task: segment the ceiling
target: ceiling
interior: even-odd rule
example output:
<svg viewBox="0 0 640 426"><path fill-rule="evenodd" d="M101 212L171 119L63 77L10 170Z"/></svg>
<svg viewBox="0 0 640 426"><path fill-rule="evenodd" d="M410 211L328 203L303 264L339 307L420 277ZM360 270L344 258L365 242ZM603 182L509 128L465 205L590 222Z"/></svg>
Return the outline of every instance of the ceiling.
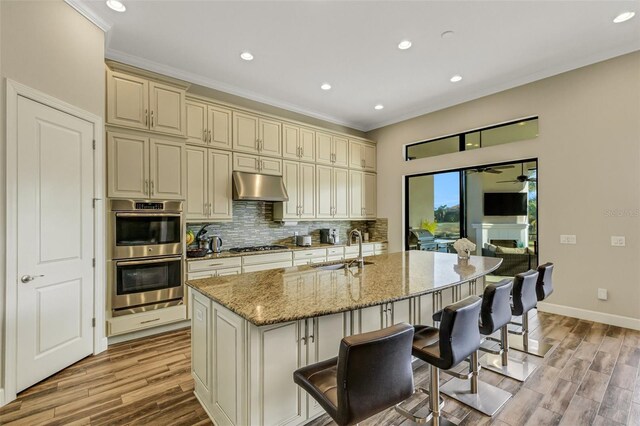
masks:
<svg viewBox="0 0 640 426"><path fill-rule="evenodd" d="M111 11L102 0L66 0L74 7L107 30L106 45L107 57L219 90L361 130L366 131L640 49L640 1L558 1L346 1L212 1L122 0L128 10L123 13ZM620 24L612 23L614 17L626 10L635 10L639 16ZM400 51L396 46L403 39L411 40L413 47ZM256 58L250 62L241 60L239 54L249 50ZM453 84L449 80L455 73L464 76L462 81ZM319 85L328 81L333 89L324 92ZM453 37L441 38L444 31L454 31ZM374 110L375 104L384 104L384 110Z"/></svg>

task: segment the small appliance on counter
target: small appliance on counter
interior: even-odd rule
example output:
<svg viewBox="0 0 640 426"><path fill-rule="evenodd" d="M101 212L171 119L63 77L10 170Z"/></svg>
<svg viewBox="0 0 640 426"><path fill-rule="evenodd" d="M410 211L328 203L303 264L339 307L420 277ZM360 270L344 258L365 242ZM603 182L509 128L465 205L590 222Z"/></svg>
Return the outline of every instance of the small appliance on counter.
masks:
<svg viewBox="0 0 640 426"><path fill-rule="evenodd" d="M216 253L220 253L222 250L222 239L218 236L213 236L211 237L210 238L210 248L211 252Z"/></svg>
<svg viewBox="0 0 640 426"><path fill-rule="evenodd" d="M338 229L334 228L328 228L324 229L320 229L320 242L324 244L339 244L339 240Z"/></svg>
<svg viewBox="0 0 640 426"><path fill-rule="evenodd" d="M312 244L312 240L310 235L300 235L296 236L296 245L302 247L310 247Z"/></svg>

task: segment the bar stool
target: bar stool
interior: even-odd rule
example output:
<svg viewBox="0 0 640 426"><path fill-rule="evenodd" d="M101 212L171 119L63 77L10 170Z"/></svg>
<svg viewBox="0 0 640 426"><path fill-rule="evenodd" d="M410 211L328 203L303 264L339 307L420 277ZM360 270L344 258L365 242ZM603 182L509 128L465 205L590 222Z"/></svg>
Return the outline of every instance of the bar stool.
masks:
<svg viewBox="0 0 640 426"><path fill-rule="evenodd" d="M462 374L452 371L446 373L455 377L442 386L441 392L488 416L492 416L514 395L499 388L479 380L480 364L478 358L478 351L474 351L469 359L469 374ZM490 335L501 329L501 335L507 336L507 326L511 319L511 312L509 299L512 286L512 280L506 279L494 284L488 284L483 293L478 326L481 335ZM495 351L480 347L479 350L490 352L494 354L506 356L507 352L502 349ZM434 320L441 321L442 311L434 313ZM505 343L504 347L509 348Z"/></svg>
<svg viewBox="0 0 640 426"><path fill-rule="evenodd" d="M338 357L298 369L293 374L294 382L308 392L324 409L338 425L353 425L401 402L413 394L413 375L411 361L412 344L414 329L409 324L401 323L381 330L343 338L340 344Z"/></svg>
<svg viewBox="0 0 640 426"><path fill-rule="evenodd" d="M396 405L396 411L406 418L418 423L426 423L437 426L448 426L456 424L441 416L440 409L444 406L440 396L439 377L440 370L448 370L457 365L478 350L481 340L478 325L478 321L481 305L481 299L476 296L470 296L444 308L439 328L420 325L414 326L415 331L412 355L430 364L430 391L419 388L420 391L429 395L429 405L430 413L425 417L419 417L415 416L402 407L401 404Z"/></svg>
<svg viewBox="0 0 640 426"><path fill-rule="evenodd" d="M505 279L495 284L490 284L485 288L481 313L480 334L490 336L499 330L500 338L487 337L488 340L498 341L500 345L498 351L480 347L481 351L489 353L480 360L481 367L514 379L523 382L533 373L537 366L526 361L515 360L509 357L508 326L511 320L511 293L513 286L513 279ZM521 289L523 276L516 276L515 280L518 281L518 285Z"/></svg>

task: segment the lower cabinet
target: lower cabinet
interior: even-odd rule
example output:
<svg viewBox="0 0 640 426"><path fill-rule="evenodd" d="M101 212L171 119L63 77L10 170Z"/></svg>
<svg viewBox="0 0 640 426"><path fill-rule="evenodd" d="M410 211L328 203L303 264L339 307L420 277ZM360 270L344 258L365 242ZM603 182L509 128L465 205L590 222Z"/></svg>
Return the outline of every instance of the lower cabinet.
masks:
<svg viewBox="0 0 640 426"><path fill-rule="evenodd" d="M413 299L407 299L394 302L392 302L381 305L364 308L353 312L354 330L355 333L362 333L379 330L401 322L412 324L414 323L413 312L412 306L414 306Z"/></svg>

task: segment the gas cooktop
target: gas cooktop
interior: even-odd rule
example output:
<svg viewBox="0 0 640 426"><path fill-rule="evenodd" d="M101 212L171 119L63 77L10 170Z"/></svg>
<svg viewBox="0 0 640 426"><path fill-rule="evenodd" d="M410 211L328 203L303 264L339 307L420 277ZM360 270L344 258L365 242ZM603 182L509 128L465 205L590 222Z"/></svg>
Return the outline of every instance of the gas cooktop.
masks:
<svg viewBox="0 0 640 426"><path fill-rule="evenodd" d="M284 250L289 248L282 245L263 245L261 246L238 247L229 249L230 252L240 253L257 252L267 251L280 250Z"/></svg>

